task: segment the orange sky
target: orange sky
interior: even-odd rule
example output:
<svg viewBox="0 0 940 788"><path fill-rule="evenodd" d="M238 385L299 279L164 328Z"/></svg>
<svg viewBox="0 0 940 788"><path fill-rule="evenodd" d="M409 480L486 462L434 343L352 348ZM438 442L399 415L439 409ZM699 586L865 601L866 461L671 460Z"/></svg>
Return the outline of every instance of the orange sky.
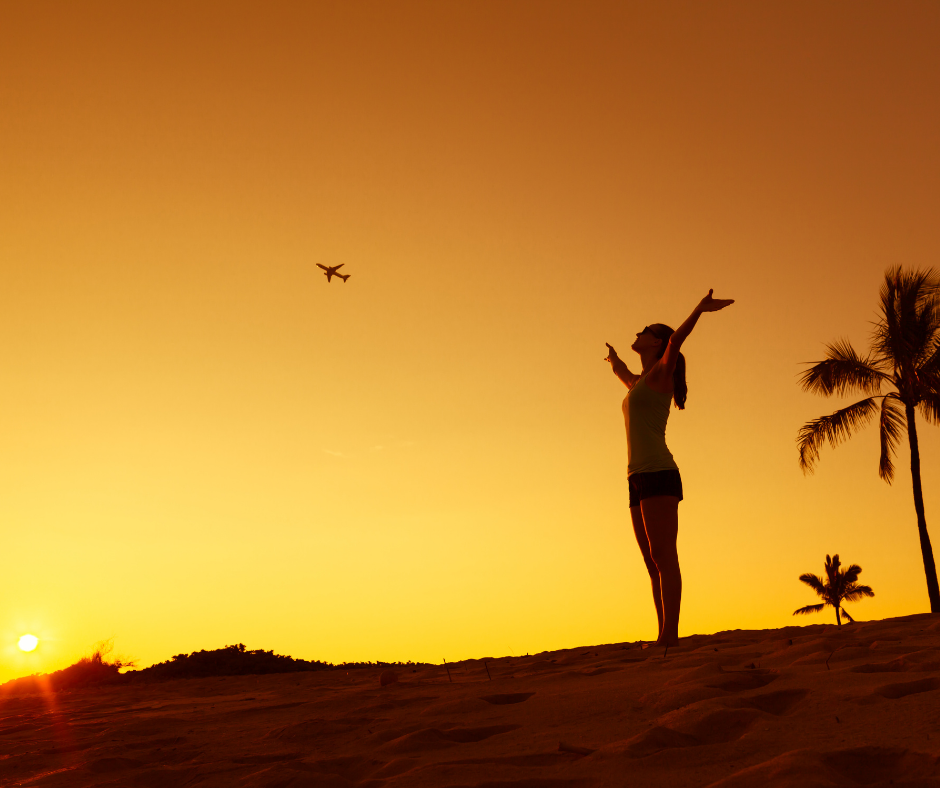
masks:
<svg viewBox="0 0 940 788"><path fill-rule="evenodd" d="M0 328L0 518L5 536L0 613L0 679L65 666L103 637L144 666L178 653L239 642L311 660L449 660L653 637L656 623L644 567L629 527L621 386L603 361L608 340L627 358L633 334L651 321L679 325L710 286L736 305L703 319L688 342L688 410L672 415L668 438L684 477L679 549L685 585L680 634L789 625L793 609L816 600L797 575L821 570L827 551L861 565L877 596L849 609L864 620L928 610L905 448L893 488L878 480L876 427L824 456L815 477L799 471L794 437L802 423L842 405L800 392L801 362L821 359L824 343L845 336L864 349L885 268L936 266L940 238L940 6L932 2L868 3L441 3L13 2L0 5ZM936 430L920 423L927 520L940 559L940 444ZM343 264L353 279L328 285L315 264ZM35 655L16 654L15 639L28 630L43 640Z"/></svg>

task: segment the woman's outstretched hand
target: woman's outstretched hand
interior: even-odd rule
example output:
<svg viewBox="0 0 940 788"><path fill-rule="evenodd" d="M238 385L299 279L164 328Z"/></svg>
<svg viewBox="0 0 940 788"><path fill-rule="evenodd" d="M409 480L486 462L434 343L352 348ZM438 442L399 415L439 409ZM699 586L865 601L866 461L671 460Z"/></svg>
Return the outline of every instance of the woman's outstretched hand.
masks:
<svg viewBox="0 0 940 788"><path fill-rule="evenodd" d="M614 360L619 358L616 351L609 343L605 343L608 349L608 356L604 360L609 362L613 362Z"/></svg>
<svg viewBox="0 0 940 788"><path fill-rule="evenodd" d="M735 302L733 299L716 299L712 297L713 290L710 289L707 296L703 298L698 307L700 312L711 312L720 310Z"/></svg>

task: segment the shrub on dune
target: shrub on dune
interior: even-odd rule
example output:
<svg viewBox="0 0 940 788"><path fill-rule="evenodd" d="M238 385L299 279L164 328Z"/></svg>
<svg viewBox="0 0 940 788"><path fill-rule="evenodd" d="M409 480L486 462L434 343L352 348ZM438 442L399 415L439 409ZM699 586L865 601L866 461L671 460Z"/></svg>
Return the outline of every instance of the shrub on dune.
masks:
<svg viewBox="0 0 940 788"><path fill-rule="evenodd" d="M116 683L122 679L120 672L123 668L133 667L136 662L119 657L110 657L113 647L113 638L94 644L90 655L83 657L67 668L48 674L38 674L11 680L0 687L4 694L13 694L69 690L89 686Z"/></svg>
<svg viewBox="0 0 940 788"><path fill-rule="evenodd" d="M214 650L175 655L171 659L128 674L134 680L161 680L218 676L250 675L312 671L328 669L333 666L328 663L298 659L262 650L246 650L245 645L241 643Z"/></svg>
<svg viewBox="0 0 940 788"><path fill-rule="evenodd" d="M120 673L123 668L134 667L135 662L121 658L109 658L114 642L107 640L95 645L90 656L84 657L69 667L51 674L38 674L15 679L0 686L0 694L19 694L45 692L104 684L229 676L274 674L328 670L345 670L367 668L416 667L428 664L417 662L360 662L335 665L328 662L302 660L259 649L250 651L241 643L214 650L177 654L170 659L143 669Z"/></svg>
<svg viewBox="0 0 940 788"><path fill-rule="evenodd" d="M365 668L416 667L427 663L375 662L363 662L334 664L317 660L312 661L276 654L272 651L246 649L244 644L240 643L213 650L178 654L168 660L143 669L124 674L127 679L138 681L158 681L189 678L273 674L330 670L345 670Z"/></svg>

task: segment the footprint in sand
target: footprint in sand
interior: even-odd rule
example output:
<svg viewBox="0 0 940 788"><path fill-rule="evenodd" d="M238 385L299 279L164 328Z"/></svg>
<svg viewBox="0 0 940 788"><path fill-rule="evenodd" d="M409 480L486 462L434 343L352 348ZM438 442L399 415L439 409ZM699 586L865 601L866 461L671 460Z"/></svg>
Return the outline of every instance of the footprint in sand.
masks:
<svg viewBox="0 0 940 788"><path fill-rule="evenodd" d="M788 712L809 694L809 689L791 689L743 698L729 699L725 702L736 707L751 708L776 716L782 716Z"/></svg>
<svg viewBox="0 0 940 788"><path fill-rule="evenodd" d="M285 779L278 781L270 779L276 775L269 775L265 781L251 781L249 785L289 785L293 788L325 788L336 785L340 786L357 785L367 778L387 778L406 772L415 767L419 761L412 759L397 759L387 762L383 762L370 757L357 755L326 758L304 762L304 772L292 767L293 780Z"/></svg>
<svg viewBox="0 0 940 788"><path fill-rule="evenodd" d="M649 756L666 749L699 746L700 742L692 736L661 726L656 726L650 730L630 740L624 750L627 757L638 758Z"/></svg>
<svg viewBox="0 0 940 788"><path fill-rule="evenodd" d="M351 717L341 719L309 719L271 730L265 737L291 743L295 745L303 743L321 742L340 735L366 728L382 718L368 717Z"/></svg>
<svg viewBox="0 0 940 788"><path fill-rule="evenodd" d="M84 767L94 774L102 774L132 769L137 769L145 765L139 760L120 757L106 757L93 760Z"/></svg>
<svg viewBox="0 0 940 788"><path fill-rule="evenodd" d="M516 725L501 725L476 728L462 728L456 727L443 730L438 728L431 728L419 730L399 737L388 742L383 748L390 752L403 753L443 748L465 743L479 742L493 736L515 730L522 726Z"/></svg>
<svg viewBox="0 0 940 788"><path fill-rule="evenodd" d="M844 786L875 785L935 785L940 763L937 758L929 754L898 748L868 746L829 752L822 752L806 749L787 752L762 763L743 770L711 784L707 788L750 788L756 785L819 785Z"/></svg>
<svg viewBox="0 0 940 788"><path fill-rule="evenodd" d="M657 726L627 742L623 752L630 757L643 758L666 749L694 747L709 744L727 743L739 739L758 721L765 718L762 712L756 709L722 709L708 714L683 730L678 730L663 726Z"/></svg>
<svg viewBox="0 0 940 788"><path fill-rule="evenodd" d="M850 672L867 674L869 673L902 672L909 671L913 666L902 658L898 658L889 662L875 663L868 663L851 667Z"/></svg>
<svg viewBox="0 0 940 788"><path fill-rule="evenodd" d="M936 678L928 678L909 682L896 683L883 686L875 690L875 694L893 700L902 698L910 695L933 691L940 689L940 679Z"/></svg>
<svg viewBox="0 0 940 788"><path fill-rule="evenodd" d="M862 673L903 672L935 672L940 671L940 651L933 649L926 649L910 652L886 662L866 663L852 667L851 672Z"/></svg>
<svg viewBox="0 0 940 788"><path fill-rule="evenodd" d="M421 711L421 716L447 716L473 714L486 710L488 706L482 699L470 697L468 698L460 698L453 700L433 704Z"/></svg>
<svg viewBox="0 0 940 788"><path fill-rule="evenodd" d="M623 666L604 666L595 668L579 671L577 672L581 675L590 676L595 676L617 671L623 670Z"/></svg>
<svg viewBox="0 0 940 788"><path fill-rule="evenodd" d="M528 693L499 694L480 697L479 699L494 705L505 705L522 703L532 697L537 693L532 692Z"/></svg>
<svg viewBox="0 0 940 788"><path fill-rule="evenodd" d="M738 671L721 671L726 676L718 681L709 682L706 686L712 688L721 690L730 693L743 692L763 687L779 678L779 673L769 670L753 669Z"/></svg>
<svg viewBox="0 0 940 788"><path fill-rule="evenodd" d="M290 752L268 755L262 755L246 756L233 759L233 762L240 765L259 765L274 764L287 761L293 761L302 759L306 753L302 752Z"/></svg>

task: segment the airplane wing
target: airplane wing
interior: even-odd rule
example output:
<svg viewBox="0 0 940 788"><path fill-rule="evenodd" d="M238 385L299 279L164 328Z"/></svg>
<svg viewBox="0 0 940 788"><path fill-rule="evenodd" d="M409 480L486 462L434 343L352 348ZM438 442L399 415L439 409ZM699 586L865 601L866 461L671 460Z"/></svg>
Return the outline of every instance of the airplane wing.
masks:
<svg viewBox="0 0 940 788"><path fill-rule="evenodd" d="M328 270L327 267L321 264L315 264L319 267L324 270Z"/></svg>
<svg viewBox="0 0 940 788"><path fill-rule="evenodd" d="M333 267L333 269L334 271L342 267L343 267L344 264L340 264Z"/></svg>

